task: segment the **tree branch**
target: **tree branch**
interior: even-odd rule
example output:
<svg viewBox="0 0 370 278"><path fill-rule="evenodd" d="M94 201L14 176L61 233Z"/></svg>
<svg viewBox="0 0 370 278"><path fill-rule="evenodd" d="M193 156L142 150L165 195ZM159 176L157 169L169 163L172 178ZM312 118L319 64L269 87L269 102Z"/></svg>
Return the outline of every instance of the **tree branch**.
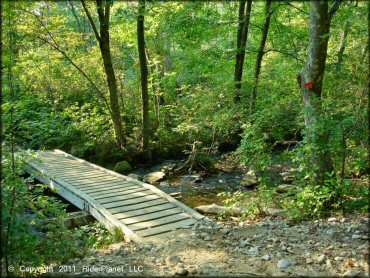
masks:
<svg viewBox="0 0 370 278"><path fill-rule="evenodd" d="M50 31L47 28L38 15L31 12L27 10L23 10L26 12L34 16L39 21L50 37L54 44L50 42L46 39L39 36L35 37L43 41L46 43L51 46L59 52L77 69L89 82L97 92L98 94L102 99L106 105L110 113L112 112L103 92L99 89L89 76L76 64L73 61L61 48L54 38ZM80 0L83 1L85 0Z"/></svg>
<svg viewBox="0 0 370 278"><path fill-rule="evenodd" d="M290 56L297 60L301 62L304 62L304 60L296 56L294 53L286 52L283 50L273 49L269 49L265 51L264 52L264 53L271 52L277 52L285 55Z"/></svg>
<svg viewBox="0 0 370 278"><path fill-rule="evenodd" d="M92 17L88 9L87 8L85 0L81 0L81 3L86 14L90 23L90 24L92 27L97 40L99 41L97 42L100 42L100 38L99 33L96 26L95 22L94 22Z"/></svg>
<svg viewBox="0 0 370 278"><path fill-rule="evenodd" d="M289 6L290 6L307 15L309 15L309 13L293 5L289 2L285 3Z"/></svg>
<svg viewBox="0 0 370 278"><path fill-rule="evenodd" d="M261 30L262 32L263 30L263 28L250 22L249 24L252 26L257 28Z"/></svg>
<svg viewBox="0 0 370 278"><path fill-rule="evenodd" d="M55 49L59 52L76 68L89 82L98 93L101 98L102 98L110 112L111 112L110 107L104 95L88 75L76 64L73 61L65 52L56 45L55 45L51 43L47 40L41 37L37 36L36 38L42 41L43 41Z"/></svg>
<svg viewBox="0 0 370 278"><path fill-rule="evenodd" d="M335 0L335 1L330 9L328 14L329 18L329 21L333 20L332 19L332 18L336 12L338 10L341 3L342 2L344 1L342 0Z"/></svg>
<svg viewBox="0 0 370 278"><path fill-rule="evenodd" d="M79 32L81 33L82 31L81 25L76 12L74 5L71 1L72 0L68 0L69 5L71 8L72 13L78 25Z"/></svg>

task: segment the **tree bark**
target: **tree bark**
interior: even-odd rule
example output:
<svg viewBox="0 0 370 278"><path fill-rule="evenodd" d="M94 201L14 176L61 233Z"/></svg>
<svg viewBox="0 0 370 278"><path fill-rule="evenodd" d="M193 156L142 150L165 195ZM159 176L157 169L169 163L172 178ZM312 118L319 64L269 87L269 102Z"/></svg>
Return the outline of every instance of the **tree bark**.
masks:
<svg viewBox="0 0 370 278"><path fill-rule="evenodd" d="M265 54L264 50L268 34L270 23L271 15L272 13L271 8L272 0L266 0L265 7L265 21L264 26L262 32L262 36L260 44L258 51L255 70L254 79L254 84L251 97L250 108L251 113L253 113L255 108L255 105L257 97L258 86L259 78L263 56Z"/></svg>
<svg viewBox="0 0 370 278"><path fill-rule="evenodd" d="M140 68L141 78L141 85L142 107L142 150L145 155L147 159L151 160L150 143L150 130L149 107L148 84L148 71L146 55L145 46L145 37L144 22L145 4L145 0L139 0L138 14L137 21L137 34L138 48Z"/></svg>
<svg viewBox="0 0 370 278"><path fill-rule="evenodd" d="M329 147L329 135L323 117L321 102L323 81L325 70L331 20L333 15L339 7L340 1L336 1L328 12L328 1L316 1L312 0L310 4L310 24L309 47L307 60L305 65L298 75L298 81L300 86L304 109L304 117L306 128L306 138L310 148L310 157L312 168L316 175L316 181L320 184L324 183L326 173L334 172L334 168Z"/></svg>
<svg viewBox="0 0 370 278"><path fill-rule="evenodd" d="M341 65L343 60L343 55L345 50L346 40L348 33L350 25L349 26L349 21L346 21L345 25L341 42L341 45L337 55L337 66L339 70L341 69Z"/></svg>
<svg viewBox="0 0 370 278"><path fill-rule="evenodd" d="M70 0L68 0L69 5L71 9L73 15L75 19L78 26L78 29L81 34L82 32L82 30L79 18L78 17L76 10L72 1Z"/></svg>
<svg viewBox="0 0 370 278"><path fill-rule="evenodd" d="M156 128L159 128L160 122L160 99L159 101L160 95L159 97L160 91L160 87L158 83L156 86L155 81L155 80L157 73L156 68L152 61L151 61L148 49L146 47L146 51L147 59L149 65L151 77L151 86L153 93L154 105ZM160 82L160 80L157 81Z"/></svg>
<svg viewBox="0 0 370 278"><path fill-rule="evenodd" d="M368 99L368 108L367 106L368 112L368 142L367 140L368 147L368 151L370 148L370 88L370 55L368 55L368 85L367 89ZM369 26L370 18L370 0L368 3L368 19L367 17L368 23L368 47L370 44L370 24ZM370 152L368 152L368 164L367 173L370 177Z"/></svg>
<svg viewBox="0 0 370 278"><path fill-rule="evenodd" d="M81 0L83 7L88 18L97 40L98 40L101 53L103 60L104 68L106 76L108 86L109 94L109 101L111 110L111 114L114 130L116 143L121 149L125 149L126 142L126 138L124 132L120 110L118 98L118 94L117 83L112 61L110 46L109 28L110 20L110 8L111 2L107 0L96 0L97 9L99 21L99 32L87 8L84 0Z"/></svg>
<svg viewBox="0 0 370 278"><path fill-rule="evenodd" d="M246 0L241 0L239 6L239 22L237 36L237 43L236 60L234 77L235 85L235 90L234 101L239 103L241 96L242 78L244 61L245 57L245 51L248 35L251 9L252 5L252 0L248 0L246 5Z"/></svg>

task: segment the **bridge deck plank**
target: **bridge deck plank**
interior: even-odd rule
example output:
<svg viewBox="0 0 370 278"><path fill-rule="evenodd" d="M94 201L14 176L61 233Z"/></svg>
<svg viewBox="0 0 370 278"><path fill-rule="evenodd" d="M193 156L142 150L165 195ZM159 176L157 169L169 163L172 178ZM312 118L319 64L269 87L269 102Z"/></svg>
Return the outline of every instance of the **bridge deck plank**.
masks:
<svg viewBox="0 0 370 278"><path fill-rule="evenodd" d="M193 224L203 216L176 200L154 186L145 183L119 174L96 165L72 156L59 150L39 152L39 158L25 163L24 169L42 182L53 188L58 188L57 192L73 203L89 212L99 221L109 228L120 227L128 239L139 243L156 238L156 235L162 235L176 229Z"/></svg>

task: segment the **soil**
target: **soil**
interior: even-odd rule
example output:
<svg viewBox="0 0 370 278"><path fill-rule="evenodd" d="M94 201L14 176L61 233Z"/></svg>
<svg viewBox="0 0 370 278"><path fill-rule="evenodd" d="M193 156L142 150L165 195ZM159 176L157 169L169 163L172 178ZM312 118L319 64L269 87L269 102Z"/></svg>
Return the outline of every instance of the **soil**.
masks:
<svg viewBox="0 0 370 278"><path fill-rule="evenodd" d="M297 277L314 276L327 277L342 276L349 277L369 275L369 215L354 213L345 218L341 216L295 223L291 222L282 215L269 216L253 221L241 221L236 218L221 222L211 216L201 221L191 228L178 230L168 234L164 234L161 242L150 243L139 246L133 243L123 242L106 246L98 250L91 249L86 257L71 259L66 263L68 272L59 272L47 273L56 276L145 276L253 276L286 276ZM168 179L156 185L167 193L180 192L179 200L192 207L214 203L223 202L217 194L221 191L234 192L241 189L240 181L248 169L239 166L238 162L231 159L216 166L218 173L203 178L200 184L194 181L200 174L193 173ZM135 169L133 173L142 175L161 170L163 166L182 162L180 161L165 161L164 163L148 168ZM290 167L275 165L274 172L276 184L285 183L280 173L285 172L290 175Z"/></svg>
<svg viewBox="0 0 370 278"><path fill-rule="evenodd" d="M369 218L362 214L357 214L347 218L330 218L293 224L280 217L268 217L254 222L250 221L242 222L220 222L203 220L194 227L175 231L171 235L166 234L162 243L146 244L142 246L124 242L107 246L99 250L91 250L87 256L81 259L70 259L67 264L75 267L74 271L62 275L102 276L241 276L340 276L369 276L369 247L368 236ZM61 274L54 271L54 275ZM280 269L278 265L286 268Z"/></svg>

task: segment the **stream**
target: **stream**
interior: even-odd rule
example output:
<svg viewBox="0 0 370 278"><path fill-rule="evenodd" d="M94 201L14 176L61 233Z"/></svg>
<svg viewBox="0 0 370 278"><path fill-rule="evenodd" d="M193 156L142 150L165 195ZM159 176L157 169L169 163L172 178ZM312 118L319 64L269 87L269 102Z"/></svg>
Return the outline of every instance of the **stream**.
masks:
<svg viewBox="0 0 370 278"><path fill-rule="evenodd" d="M218 196L218 193L225 192L234 192L238 190L246 191L246 188L240 186L240 182L243 177L244 173L236 170L226 172L222 171L210 176L202 177L201 181L197 181L200 175L196 173L171 176L166 179L155 184L155 186L168 194L180 193L175 198L193 208L202 205L216 204L221 206L226 197L223 196ZM156 165L148 167L141 167L135 168L132 172L133 174L137 174L141 176L154 172L160 171L164 166L168 166L177 163L181 165L184 161L167 160Z"/></svg>
<svg viewBox="0 0 370 278"><path fill-rule="evenodd" d="M240 186L240 182L244 174L242 171L238 170L225 171L219 170L214 175L202 177L200 181L196 181L201 176L197 173L170 176L162 181L156 183L155 186L168 194L174 194L174 197L190 207L194 208L201 205L209 205L214 203L218 205L223 205L223 201L227 198L224 196L218 196L219 193L224 192L247 191L245 187ZM181 160L166 160L160 163L150 166L137 167L130 173L142 176L150 173L160 171L163 167L175 164L181 165L185 161ZM80 210L48 187L43 193L48 196L53 197L60 200L67 205L66 209L67 213L80 211ZM38 184L36 180L33 185Z"/></svg>

